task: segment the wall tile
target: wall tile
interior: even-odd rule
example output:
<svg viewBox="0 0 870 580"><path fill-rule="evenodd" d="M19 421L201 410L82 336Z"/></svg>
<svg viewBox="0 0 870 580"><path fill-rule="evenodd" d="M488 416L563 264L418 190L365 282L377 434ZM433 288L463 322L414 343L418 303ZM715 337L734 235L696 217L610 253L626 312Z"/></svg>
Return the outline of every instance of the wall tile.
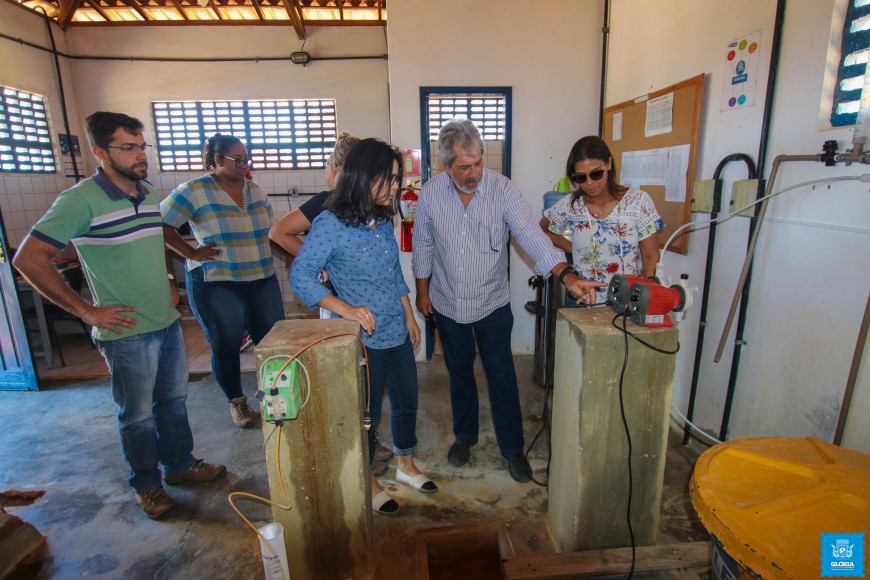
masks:
<svg viewBox="0 0 870 580"><path fill-rule="evenodd" d="M9 194L21 194L20 185L17 177L6 176L3 179L5 183L6 192Z"/></svg>
<svg viewBox="0 0 870 580"><path fill-rule="evenodd" d="M34 177L34 178L22 176L18 178L19 186L21 194L26 194L33 193L34 189L34 181L41 181L41 178ZM41 182L38 186L41 187Z"/></svg>
<svg viewBox="0 0 870 580"><path fill-rule="evenodd" d="M8 201L8 206L11 211L24 211L24 205L22 196L19 194L13 194L11 195L7 195Z"/></svg>
<svg viewBox="0 0 870 580"><path fill-rule="evenodd" d="M37 207L37 200L33 194L26 195L22 195L23 205L25 210L35 210Z"/></svg>

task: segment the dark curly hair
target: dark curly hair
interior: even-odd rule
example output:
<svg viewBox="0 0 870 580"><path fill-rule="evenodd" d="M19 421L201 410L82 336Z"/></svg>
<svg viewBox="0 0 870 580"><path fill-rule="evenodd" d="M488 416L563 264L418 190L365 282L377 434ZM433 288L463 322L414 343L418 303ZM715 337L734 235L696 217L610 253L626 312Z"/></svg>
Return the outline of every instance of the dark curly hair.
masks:
<svg viewBox="0 0 870 580"><path fill-rule="evenodd" d="M218 155L224 156L231 146L242 143L240 139L232 135L225 135L218 133L208 139L204 148L203 155L203 165L205 170L208 171L216 167L215 156Z"/></svg>
<svg viewBox="0 0 870 580"><path fill-rule="evenodd" d="M372 190L378 191L384 186L389 187L393 178L393 161L398 164L398 174L395 178L400 184L403 176L403 165L401 155L397 149L378 139L368 138L362 140L351 149L344 161L341 172L333 192L324 205L333 212L344 225L355 226L366 224L373 220L378 221L391 219L398 212L398 196L394 196L389 206L378 205L372 201Z"/></svg>

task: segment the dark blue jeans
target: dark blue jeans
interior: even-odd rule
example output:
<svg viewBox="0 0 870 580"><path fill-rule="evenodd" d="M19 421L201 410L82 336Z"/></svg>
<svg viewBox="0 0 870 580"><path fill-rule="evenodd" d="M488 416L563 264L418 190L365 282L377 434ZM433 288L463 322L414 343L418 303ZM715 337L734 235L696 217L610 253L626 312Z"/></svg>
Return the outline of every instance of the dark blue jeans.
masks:
<svg viewBox="0 0 870 580"><path fill-rule="evenodd" d="M158 462L170 473L186 470L194 464L195 460L192 455L193 439L186 410L186 402L188 383L188 367L180 325L178 320L165 329L114 340L97 340L96 344L106 361L112 377L112 395L117 407L117 417L123 454L130 467L129 483L138 492L143 493L159 487L162 483Z"/></svg>
<svg viewBox="0 0 870 580"><path fill-rule="evenodd" d="M450 377L451 398L454 426L454 434L457 440L477 443L479 430L478 391L473 369L475 358L475 339L487 378L494 428L501 453L505 457L523 454L524 440L520 403L515 369L511 349L512 314L509 303L480 320L472 323L459 323L439 313L435 313L437 327Z"/></svg>
<svg viewBox="0 0 870 580"><path fill-rule="evenodd" d="M414 453L417 444L416 433L416 421L418 405L418 387L416 365L410 336L404 343L396 347L384 349L367 348L371 389L370 393L372 428L368 433L369 451L369 460L373 468L375 432L380 421L382 399L385 388L388 392L391 406L391 419L393 450L396 455L409 455Z"/></svg>
<svg viewBox="0 0 870 580"><path fill-rule="evenodd" d="M201 267L186 272L186 281L190 306L204 333L212 352L212 367L216 380L230 402L244 394L242 390L239 351L246 328L255 345L265 336L276 322L284 319L283 302L279 285L275 275L263 279L247 282L235 282L229 281L205 282Z"/></svg>

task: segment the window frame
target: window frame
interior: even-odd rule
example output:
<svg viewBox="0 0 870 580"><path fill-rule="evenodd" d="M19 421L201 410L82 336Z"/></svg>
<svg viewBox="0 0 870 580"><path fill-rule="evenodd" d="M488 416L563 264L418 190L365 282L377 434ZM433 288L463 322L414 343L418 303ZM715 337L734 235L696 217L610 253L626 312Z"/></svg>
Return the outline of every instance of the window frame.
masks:
<svg viewBox="0 0 870 580"><path fill-rule="evenodd" d="M232 99L181 101L152 101L152 120L154 124L158 166L161 172L202 172L202 153L206 140L216 133L230 134L239 138L247 147L253 170L269 171L323 169L337 137L336 100L331 98L302 98L298 99ZM171 123L171 118L180 118L182 123ZM313 129L310 117L316 117Z"/></svg>
<svg viewBox="0 0 870 580"><path fill-rule="evenodd" d="M863 89L866 84L867 68L867 62L846 65L846 59L854 53L869 49L870 41L870 29L856 32L850 32L853 22L863 18L870 18L870 2L866 2L861 6L857 6L859 0L848 0L844 12L843 24L840 29L839 50L836 66L837 73L833 89L829 120L831 127L848 127L856 124L858 112L838 112L839 106L846 102L861 101ZM844 80L860 77L866 81L858 89L844 90L842 85Z"/></svg>
<svg viewBox="0 0 870 580"><path fill-rule="evenodd" d="M61 167L56 156L55 145L52 135L46 96L5 85L0 85L0 173L47 174L57 174ZM10 106L16 108L14 112L22 121L15 124L23 130L19 133L14 133L13 121L10 117ZM21 111L21 95L25 95L30 106L26 112ZM15 138L19 135L34 135L33 139ZM34 163L29 156L40 156L39 162Z"/></svg>

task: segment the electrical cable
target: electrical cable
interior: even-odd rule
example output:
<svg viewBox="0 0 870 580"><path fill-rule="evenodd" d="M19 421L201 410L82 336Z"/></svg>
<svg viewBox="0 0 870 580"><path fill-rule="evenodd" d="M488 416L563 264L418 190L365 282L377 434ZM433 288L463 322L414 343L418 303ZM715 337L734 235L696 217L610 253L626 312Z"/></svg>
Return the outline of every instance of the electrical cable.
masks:
<svg viewBox="0 0 870 580"><path fill-rule="evenodd" d="M857 176L849 176L833 177L807 181L792 185L773 193L759 198L752 202L732 211L729 215L704 222L697 220L685 224L676 229L668 239L662 248L660 255L659 268L663 263L665 253L672 242L680 232L693 225L701 224L705 227L715 223L720 223L738 216L741 212L754 206L762 202L767 199L775 197L783 193L805 186L842 181L860 181L865 182L866 180L862 179L863 175Z"/></svg>
<svg viewBox="0 0 870 580"><path fill-rule="evenodd" d="M633 490L632 457L632 442L624 406L624 377L628 363L629 349L628 332L626 326L627 315L624 313L616 316L623 316L623 321L622 330L624 334L624 358L619 378L619 386L618 391L620 411L627 442L628 493L626 516L631 545L631 564L628 576L628 580L632 580L636 562L636 557L635 540L631 518L631 510Z"/></svg>
<svg viewBox="0 0 870 580"><path fill-rule="evenodd" d="M612 320L612 324L617 330L621 330L626 336L626 341L628 336L630 336L648 348L657 352L670 355L677 354L680 349L679 340L676 347L673 351L659 348L645 341L633 333L627 330L624 319L622 327L616 325L616 321L618 317L628 318L627 313L617 313Z"/></svg>
<svg viewBox="0 0 870 580"><path fill-rule="evenodd" d="M679 417L684 423L692 427L698 434L702 435L711 441L716 444L723 442L718 439L708 434L699 428L696 424L692 422L684 415L680 411L676 406L676 404L672 402L672 409Z"/></svg>
<svg viewBox="0 0 870 580"><path fill-rule="evenodd" d="M552 457L550 415L549 400L552 390L552 386L545 386L544 391L544 398L542 414L542 424L540 428L533 438L526 451L525 456L527 462L532 449L543 431L547 429L547 457L546 472L548 476ZM541 487L548 487L548 482L542 482L536 479L530 467L529 474L532 482Z"/></svg>

